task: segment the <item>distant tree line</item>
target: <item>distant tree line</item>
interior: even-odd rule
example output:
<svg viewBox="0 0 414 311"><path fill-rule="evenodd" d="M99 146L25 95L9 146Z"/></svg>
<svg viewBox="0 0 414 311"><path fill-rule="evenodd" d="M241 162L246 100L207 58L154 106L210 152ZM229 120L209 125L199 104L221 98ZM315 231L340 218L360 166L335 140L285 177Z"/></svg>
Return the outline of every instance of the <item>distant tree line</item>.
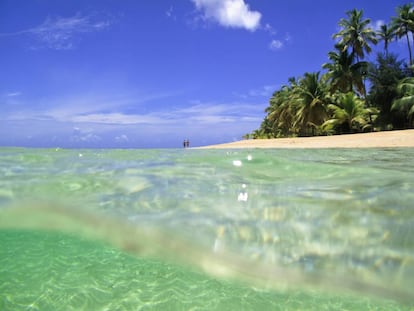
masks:
<svg viewBox="0 0 414 311"><path fill-rule="evenodd" d="M332 36L336 41L333 51L328 52L329 62L322 65L323 72L305 73L302 77L288 79L288 83L274 92L265 111L267 114L260 127L252 133L244 136L244 138L267 138L303 136L328 135L372 131L413 128L414 122L414 70L412 53L414 46L414 5L410 3L398 7L389 24L383 24L377 32L372 29L370 19L363 17L363 10L354 9L346 13L347 17L339 20L340 31ZM407 43L409 60L399 60L397 55L389 52L389 44L403 38ZM377 55L375 63L364 61L366 55L371 54L372 46L383 42L383 50Z"/></svg>

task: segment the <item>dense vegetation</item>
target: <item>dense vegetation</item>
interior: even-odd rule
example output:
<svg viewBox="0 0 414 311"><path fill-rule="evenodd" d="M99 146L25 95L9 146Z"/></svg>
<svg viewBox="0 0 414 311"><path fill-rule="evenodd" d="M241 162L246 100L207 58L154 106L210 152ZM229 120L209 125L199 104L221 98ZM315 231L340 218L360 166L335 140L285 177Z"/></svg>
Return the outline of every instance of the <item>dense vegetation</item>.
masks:
<svg viewBox="0 0 414 311"><path fill-rule="evenodd" d="M325 135L396 129L414 128L414 70L412 52L414 45L414 8L412 3L399 6L389 24L383 24L377 32L372 29L370 19L363 18L363 11L354 9L346 13L348 17L339 20L340 31L332 36L335 42L334 50L328 53L329 62L322 65L322 72L305 73L302 77L289 79L287 84L275 91L266 110L267 114L259 129L243 138L269 138L280 137ZM397 55L389 52L389 44L403 39L407 44L409 60L399 60ZM383 43L383 48L378 54L375 62L364 61L365 57L372 52L372 46Z"/></svg>

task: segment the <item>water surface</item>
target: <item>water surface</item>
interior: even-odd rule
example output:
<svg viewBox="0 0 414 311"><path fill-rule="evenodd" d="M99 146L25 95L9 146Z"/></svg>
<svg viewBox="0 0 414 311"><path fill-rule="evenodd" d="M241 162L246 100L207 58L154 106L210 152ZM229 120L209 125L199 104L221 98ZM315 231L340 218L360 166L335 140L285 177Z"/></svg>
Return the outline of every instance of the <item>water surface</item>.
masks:
<svg viewBox="0 0 414 311"><path fill-rule="evenodd" d="M133 310L148 309L171 310L222 310L226 309L265 310L335 310L408 310L414 307L411 301L414 284L414 148L385 149L259 150L78 150L1 148L0 156L0 310Z"/></svg>

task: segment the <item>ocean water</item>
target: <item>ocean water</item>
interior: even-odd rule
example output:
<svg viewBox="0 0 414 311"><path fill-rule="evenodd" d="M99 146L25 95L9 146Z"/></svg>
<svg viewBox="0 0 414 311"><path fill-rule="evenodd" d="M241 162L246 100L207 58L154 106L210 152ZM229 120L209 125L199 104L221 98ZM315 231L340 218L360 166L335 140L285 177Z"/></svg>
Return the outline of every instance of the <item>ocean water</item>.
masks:
<svg viewBox="0 0 414 311"><path fill-rule="evenodd" d="M194 149L136 150L87 150L0 148L0 310L414 310L414 148L379 149L199 150Z"/></svg>

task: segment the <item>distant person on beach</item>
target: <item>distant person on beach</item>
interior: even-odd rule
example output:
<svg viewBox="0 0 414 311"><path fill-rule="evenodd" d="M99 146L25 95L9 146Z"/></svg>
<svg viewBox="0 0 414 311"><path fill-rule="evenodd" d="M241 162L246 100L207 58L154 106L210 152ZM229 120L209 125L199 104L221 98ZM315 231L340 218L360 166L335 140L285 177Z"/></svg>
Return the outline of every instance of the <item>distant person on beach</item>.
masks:
<svg viewBox="0 0 414 311"><path fill-rule="evenodd" d="M186 148L190 147L189 146L189 140L187 139L185 139L183 143L183 147Z"/></svg>

